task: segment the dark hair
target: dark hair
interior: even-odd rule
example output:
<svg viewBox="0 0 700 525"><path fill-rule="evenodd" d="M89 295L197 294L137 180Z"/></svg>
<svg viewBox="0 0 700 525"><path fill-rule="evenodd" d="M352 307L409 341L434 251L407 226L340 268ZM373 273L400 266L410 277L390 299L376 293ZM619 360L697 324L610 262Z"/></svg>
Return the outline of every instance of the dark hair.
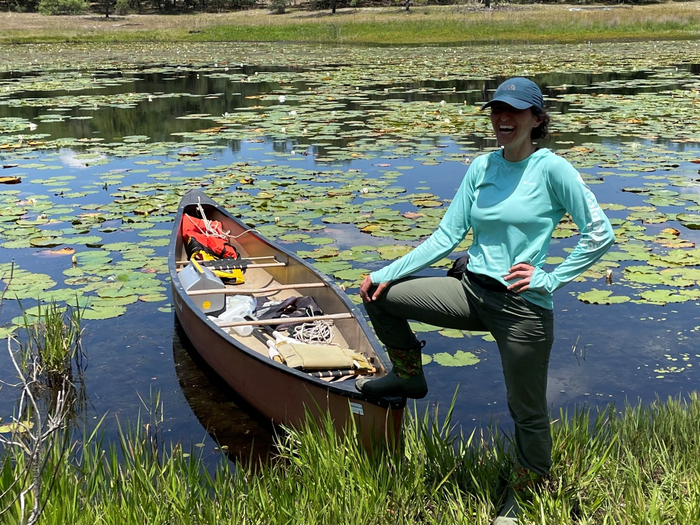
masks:
<svg viewBox="0 0 700 525"><path fill-rule="evenodd" d="M531 131L531 139L534 140L541 139L545 138L549 136L548 127L551 121L550 117L545 108L540 109L534 106L533 105L530 109L534 116L543 119L540 125Z"/></svg>

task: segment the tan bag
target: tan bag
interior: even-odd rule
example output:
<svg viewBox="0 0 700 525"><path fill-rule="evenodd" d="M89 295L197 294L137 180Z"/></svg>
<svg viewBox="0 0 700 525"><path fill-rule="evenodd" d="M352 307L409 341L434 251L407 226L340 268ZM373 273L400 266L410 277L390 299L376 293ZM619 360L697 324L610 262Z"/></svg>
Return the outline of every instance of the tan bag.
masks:
<svg viewBox="0 0 700 525"><path fill-rule="evenodd" d="M364 355L349 349L327 344L320 344L290 343L285 341L277 344L277 349L287 365L292 368L298 368L308 370L325 370L358 368L363 369L373 368Z"/></svg>

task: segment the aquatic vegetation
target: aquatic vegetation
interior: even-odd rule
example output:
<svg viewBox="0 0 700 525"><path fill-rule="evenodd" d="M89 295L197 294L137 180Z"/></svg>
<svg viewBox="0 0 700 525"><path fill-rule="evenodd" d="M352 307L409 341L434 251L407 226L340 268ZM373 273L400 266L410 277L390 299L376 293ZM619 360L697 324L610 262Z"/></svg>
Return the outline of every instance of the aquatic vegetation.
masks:
<svg viewBox="0 0 700 525"><path fill-rule="evenodd" d="M284 242L353 292L366 273L398 257L434 230L471 158L495 147L487 117L478 110L499 77L514 74L534 76L545 88L547 102L555 116L549 146L578 167L611 216L619 243L569 291L583 303L664 305L697 300L700 277L689 271L699 264L694 235L700 216L697 169L700 128L694 114L700 86L691 64L700 62L700 46L695 42L640 43L498 48L443 48L344 49L342 62L332 49L292 44L281 50L268 44L116 44L108 51L83 44L0 46L0 55L11 73L0 77L0 151L4 185L0 185L0 277L10 257L19 257L16 279L4 298L64 302L78 300L86 320L116 318L147 302L156 311L169 312L165 255L172 216L181 194L190 187L202 187L264 234ZM578 231L567 217L556 228L548 267L558 264L572 247ZM435 263L433 272L443 272L450 260Z"/></svg>

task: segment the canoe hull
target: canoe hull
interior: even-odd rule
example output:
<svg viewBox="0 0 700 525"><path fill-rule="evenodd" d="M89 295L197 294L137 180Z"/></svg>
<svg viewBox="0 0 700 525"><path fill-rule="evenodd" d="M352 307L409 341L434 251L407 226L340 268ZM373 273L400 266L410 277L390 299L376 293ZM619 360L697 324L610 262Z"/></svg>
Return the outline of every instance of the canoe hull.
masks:
<svg viewBox="0 0 700 525"><path fill-rule="evenodd" d="M178 320L192 345L212 369L245 400L261 414L275 424L296 427L304 421L307 411L317 418L328 412L333 420L336 431L343 433L352 418L355 422L363 445L368 448L377 443L386 443L393 449L400 438L403 413L403 407L380 406L361 399L354 399L281 371L246 352L242 352L214 331L202 325L199 315L184 304L175 302Z"/></svg>

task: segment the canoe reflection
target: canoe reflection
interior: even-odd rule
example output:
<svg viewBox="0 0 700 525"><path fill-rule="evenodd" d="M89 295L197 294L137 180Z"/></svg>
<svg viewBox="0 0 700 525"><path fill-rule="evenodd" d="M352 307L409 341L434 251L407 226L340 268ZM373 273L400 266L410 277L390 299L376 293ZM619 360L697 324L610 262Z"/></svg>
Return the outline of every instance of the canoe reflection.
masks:
<svg viewBox="0 0 700 525"><path fill-rule="evenodd" d="M177 377L184 395L193 412L203 427L227 454L231 460L237 460L247 463L250 459L254 463L267 460L274 449L272 425L236 394L206 363L191 345L176 319L173 341L173 354Z"/></svg>

